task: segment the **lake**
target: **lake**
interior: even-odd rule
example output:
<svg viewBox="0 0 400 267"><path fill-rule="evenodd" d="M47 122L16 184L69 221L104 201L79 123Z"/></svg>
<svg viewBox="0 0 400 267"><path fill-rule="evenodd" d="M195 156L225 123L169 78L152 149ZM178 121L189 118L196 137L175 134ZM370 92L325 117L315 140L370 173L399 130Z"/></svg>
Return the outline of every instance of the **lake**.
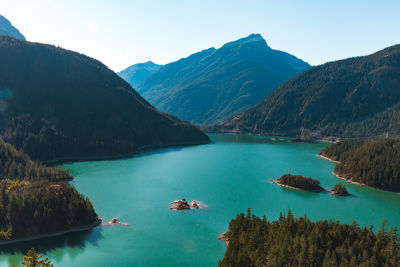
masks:
<svg viewBox="0 0 400 267"><path fill-rule="evenodd" d="M323 187L331 189L339 180L331 174L335 164L316 156L326 144L289 143L285 140L273 141L271 137L223 134L211 134L212 143L207 145L179 148L160 149L142 153L134 157L120 160L106 161L79 162L65 165L76 179L71 183L91 200L98 214L106 221L116 217L119 221L128 223L129 226L98 227L90 231L65 235L61 237L49 238L0 248L0 266L7 266L13 263L20 263L23 255L29 248L34 247L41 253L46 255L57 266L215 266L224 255L225 245L217 239L217 235L227 230L229 221L239 213L245 213L248 207L258 216L266 215L268 220L277 219L281 212L286 213L289 209L297 216L307 215L311 220L332 219L349 224L356 220L359 225L380 228L383 219L387 219L387 226L399 226L400 218L400 194L345 184L353 197L342 197L286 189L270 183L269 179L278 178L285 173L298 174L319 179ZM189 200L199 200L207 205L207 208L183 212L168 210L170 201L182 198Z"/></svg>

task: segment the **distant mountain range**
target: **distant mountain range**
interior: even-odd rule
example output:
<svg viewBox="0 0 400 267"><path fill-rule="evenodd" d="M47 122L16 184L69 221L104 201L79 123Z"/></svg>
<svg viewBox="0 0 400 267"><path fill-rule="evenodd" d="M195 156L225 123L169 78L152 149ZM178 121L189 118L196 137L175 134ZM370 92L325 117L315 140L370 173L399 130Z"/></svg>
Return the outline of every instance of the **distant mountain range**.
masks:
<svg viewBox="0 0 400 267"><path fill-rule="evenodd" d="M19 32L19 30L14 27L9 20L7 20L4 16L0 15L0 35L6 35L15 38L26 40L24 36Z"/></svg>
<svg viewBox="0 0 400 267"><path fill-rule="evenodd" d="M131 86L100 62L81 54L48 45L29 42L0 35L0 97L0 136L18 149L22 149L34 159L45 160L77 158L103 158L134 154L144 148L174 145L184 145L208 143L209 139L207 135L189 123L180 121L177 117L159 112L140 96Z"/></svg>
<svg viewBox="0 0 400 267"><path fill-rule="evenodd" d="M135 64L118 73L118 75L126 81L134 88L135 88L146 78L153 73L161 68L163 66L154 63L151 61L147 61L149 62Z"/></svg>
<svg viewBox="0 0 400 267"><path fill-rule="evenodd" d="M153 105L162 111L170 113L194 123L202 125L208 125L228 119L238 113L254 105L263 99L275 88L290 78L311 67L307 63L287 53L271 49L260 34L253 34L247 37L226 44L218 49L212 48L205 50L164 66L143 80L137 87L138 92Z"/></svg>
<svg viewBox="0 0 400 267"><path fill-rule="evenodd" d="M327 63L308 70L286 82L278 88L263 101L246 111L221 124L210 127L208 131L236 132L260 134L297 135L304 129L311 135L322 136L354 137L399 136L400 132L400 45L395 45L368 56L358 57Z"/></svg>

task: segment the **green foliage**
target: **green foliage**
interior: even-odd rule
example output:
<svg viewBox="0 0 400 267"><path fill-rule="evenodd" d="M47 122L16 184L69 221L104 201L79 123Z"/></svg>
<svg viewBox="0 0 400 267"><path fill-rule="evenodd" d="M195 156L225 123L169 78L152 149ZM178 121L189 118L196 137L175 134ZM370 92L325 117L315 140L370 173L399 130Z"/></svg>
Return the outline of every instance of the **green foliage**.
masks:
<svg viewBox="0 0 400 267"><path fill-rule="evenodd" d="M300 74L280 86L265 99L255 106L224 123L209 129L211 131L230 131L263 134L297 136L303 128L308 132L315 136L362 137L374 137L384 135L394 136L398 137L400 132L400 45L395 45L368 56L351 58L328 63L315 67Z"/></svg>
<svg viewBox="0 0 400 267"><path fill-rule="evenodd" d="M33 161L25 154L21 151L17 151L14 147L0 140L0 240L6 240L14 238L44 234L59 231L67 230L72 227L91 224L97 220L97 216L89 200L77 192L74 188L63 182L57 182L63 179L72 179L68 171L58 167L54 168L50 168Z"/></svg>
<svg viewBox="0 0 400 267"><path fill-rule="evenodd" d="M43 256L37 253L34 248L31 248L24 257L21 267L52 267L54 266L48 258L46 257L43 259L39 259L43 257ZM19 267L16 265L12 266L15 267Z"/></svg>
<svg viewBox="0 0 400 267"><path fill-rule="evenodd" d="M330 158L341 162L336 165L334 170L338 175L369 186L392 191L400 191L400 141L387 139L389 140L373 140L369 141L349 140L334 144L324 149L321 154Z"/></svg>
<svg viewBox="0 0 400 267"><path fill-rule="evenodd" d="M394 267L400 265L400 240L396 229L392 229L387 232L382 228L376 235L371 228L361 228L355 224L347 225L332 221L324 221L312 222L306 217L295 218L289 211L286 217L281 214L279 220L268 222L265 217L261 219L253 215L240 214L230 222L228 234L229 244L223 260L219 262L218 267L229 266L233 267L262 266L274 267L291 266L302 266L307 267L318 266L341 266L345 267L364 266L383 266Z"/></svg>
<svg viewBox="0 0 400 267"><path fill-rule="evenodd" d="M9 225L8 228L4 230L5 229L0 229L0 240L9 240L11 238L12 234L12 229Z"/></svg>
<svg viewBox="0 0 400 267"><path fill-rule="evenodd" d="M346 188L344 184L340 183L339 183L338 184L337 183L331 191L335 194L338 195L348 195L348 193Z"/></svg>
<svg viewBox="0 0 400 267"><path fill-rule="evenodd" d="M25 183L9 191L5 190L8 185L9 181L2 181L0 184L1 205L4 207L0 210L0 229L12 228L12 238L37 235L67 230L73 227L92 224L96 219L96 214L89 200L79 193L72 187L63 182L59 183L54 183L43 180L33 182Z"/></svg>
<svg viewBox="0 0 400 267"><path fill-rule="evenodd" d="M287 53L271 49L260 35L253 34L245 38L231 42L218 49L212 48L201 51L190 56L164 66L158 71L149 76L138 85L137 90L143 97L160 110L173 114L194 123L202 125L209 125L226 120L254 105L263 99L279 85L302 71L311 68L309 64Z"/></svg>
<svg viewBox="0 0 400 267"><path fill-rule="evenodd" d="M289 186L303 189L308 190L320 190L324 189L320 186L320 181L309 177L304 177L300 175L296 175L286 174L279 179L279 181L281 184Z"/></svg>
<svg viewBox="0 0 400 267"><path fill-rule="evenodd" d="M33 159L40 160L118 156L136 153L140 148L155 146L197 144L210 142L208 136L192 125L176 118L157 111L116 74L98 61L80 54L53 46L19 40L0 35L0 114L0 134L6 142L13 144L17 149L21 149ZM1 98L6 92L11 92L11 97Z"/></svg>

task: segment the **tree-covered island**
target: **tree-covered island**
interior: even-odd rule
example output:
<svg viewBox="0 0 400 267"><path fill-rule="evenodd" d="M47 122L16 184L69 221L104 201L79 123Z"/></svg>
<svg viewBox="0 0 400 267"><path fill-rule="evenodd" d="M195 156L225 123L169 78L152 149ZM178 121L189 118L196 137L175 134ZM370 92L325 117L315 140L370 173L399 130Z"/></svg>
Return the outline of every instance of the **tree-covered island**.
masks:
<svg viewBox="0 0 400 267"><path fill-rule="evenodd" d="M346 196L350 195L347 190L345 185L341 183L337 183L339 184L336 184L332 190L330 190L331 194L334 195L342 196Z"/></svg>
<svg viewBox="0 0 400 267"><path fill-rule="evenodd" d="M325 191L325 189L324 188L320 186L320 184L319 180L308 177L306 177L299 175L286 174L281 176L281 178L273 180L272 179L273 183L281 186L295 189L309 191L316 192Z"/></svg>

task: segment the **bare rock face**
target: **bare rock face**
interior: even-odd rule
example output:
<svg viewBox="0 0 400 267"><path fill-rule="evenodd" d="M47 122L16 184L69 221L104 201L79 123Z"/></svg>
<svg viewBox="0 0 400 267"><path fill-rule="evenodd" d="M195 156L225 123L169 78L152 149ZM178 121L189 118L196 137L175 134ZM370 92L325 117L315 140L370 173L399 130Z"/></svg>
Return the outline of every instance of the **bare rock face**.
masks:
<svg viewBox="0 0 400 267"><path fill-rule="evenodd" d="M170 209L175 210L190 210L190 206L188 202L184 198L181 200L175 200L171 203L169 204L173 205L170 207Z"/></svg>
<svg viewBox="0 0 400 267"><path fill-rule="evenodd" d="M199 209L200 207L200 206L196 200L193 200L193 201L190 205L191 208L194 209Z"/></svg>
<svg viewBox="0 0 400 267"><path fill-rule="evenodd" d="M182 200L175 200L169 204L171 205L169 209L174 210L183 210L198 209L207 207L208 206L204 204L199 201L195 200L194 200L190 203L187 202L186 199L183 198Z"/></svg>

